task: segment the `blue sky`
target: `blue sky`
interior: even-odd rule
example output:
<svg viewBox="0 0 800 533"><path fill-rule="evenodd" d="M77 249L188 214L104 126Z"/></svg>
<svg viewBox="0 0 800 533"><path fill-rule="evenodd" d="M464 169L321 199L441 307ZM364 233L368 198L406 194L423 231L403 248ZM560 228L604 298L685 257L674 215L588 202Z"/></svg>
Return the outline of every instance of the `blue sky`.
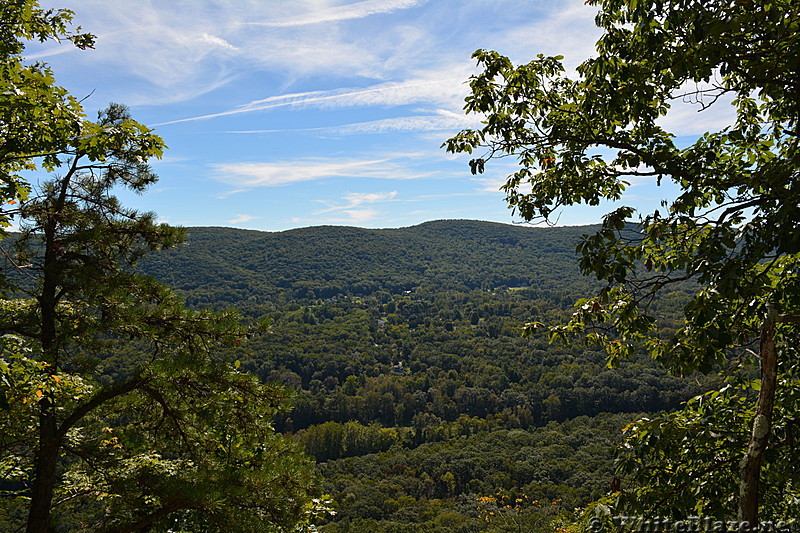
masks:
<svg viewBox="0 0 800 533"><path fill-rule="evenodd" d="M43 6L73 9L77 23L98 36L95 50L81 51L54 43L31 46L26 55L50 63L60 84L82 99L90 116L111 101L129 104L136 119L154 128L170 146L163 160L154 164L161 181L142 197L125 197L127 204L157 212L163 221L182 226L227 226L274 231L327 223L375 228L410 226L429 220L463 218L513 223L498 188L511 167L492 163L483 177L470 176L467 156L448 156L440 146L448 137L479 120L462 114L467 79L475 70L470 54L478 48L494 49L522 63L539 53L564 55L569 68L591 55L599 33L593 24L595 10L580 0L366 0L353 2L328 0L45 0ZM716 126L714 115L699 122L693 110L679 110L669 119L674 132L687 137ZM652 210L664 193L643 182L630 187L626 203ZM605 209L573 208L562 213L559 224L597 223Z"/></svg>

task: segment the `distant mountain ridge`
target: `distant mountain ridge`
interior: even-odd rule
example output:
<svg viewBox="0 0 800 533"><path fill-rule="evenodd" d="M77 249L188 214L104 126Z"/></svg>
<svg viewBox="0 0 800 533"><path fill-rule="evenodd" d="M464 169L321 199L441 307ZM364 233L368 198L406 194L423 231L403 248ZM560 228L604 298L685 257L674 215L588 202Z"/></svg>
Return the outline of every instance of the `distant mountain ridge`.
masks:
<svg viewBox="0 0 800 533"><path fill-rule="evenodd" d="M399 229L366 229L343 226L320 226L272 232L216 227L188 227L187 245L149 256L143 264L142 269L183 292L192 305L264 303L282 295L289 298L328 298L343 294L358 295L383 290L397 292L424 285L444 290L496 289L501 286L555 288L561 281L573 284L580 275L576 263L575 246L583 234L591 232L594 226L550 228L536 228L470 220L441 220Z"/></svg>

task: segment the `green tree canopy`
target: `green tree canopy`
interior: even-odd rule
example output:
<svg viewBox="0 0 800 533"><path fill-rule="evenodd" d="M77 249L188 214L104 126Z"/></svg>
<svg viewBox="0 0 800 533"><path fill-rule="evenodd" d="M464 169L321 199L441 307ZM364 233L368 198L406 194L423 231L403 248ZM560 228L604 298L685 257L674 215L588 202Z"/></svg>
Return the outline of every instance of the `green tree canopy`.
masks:
<svg viewBox="0 0 800 533"><path fill-rule="evenodd" d="M117 532L202 524L205 530L292 528L304 517L313 478L299 446L273 433L270 420L287 403L285 390L260 385L254 377L240 373L215 351L226 344L240 343L246 334L234 313L190 312L173 292L132 268L143 254L179 243L182 231L156 222L154 215L124 208L112 193L121 186L140 192L156 180L146 161L160 154L164 142L147 128L132 120L125 106L110 105L95 122L82 122L81 132L60 155L64 160L64 174L37 185L16 211L22 227L6 263L17 283L9 288L23 298L4 301L0 328L16 335L5 340L2 364L3 390L3 462L11 487L7 501L29 502L27 531L49 531L52 520L94 530Z"/></svg>
<svg viewBox="0 0 800 533"><path fill-rule="evenodd" d="M184 231L156 222L156 215L125 208L114 195L119 188L141 193L158 180L147 162L162 155L164 140L131 117L126 107L112 103L95 121L84 120L80 102L56 85L47 65L24 63L25 40L69 39L81 49L93 45L93 36L70 30L71 11L41 9L34 0L13 0L0 5L0 209L0 227L15 219L21 231L2 242L5 299L0 305L0 429L0 488L3 500L0 528L40 533L51 532L57 523L66 530L121 532L146 530L285 531L302 527L315 508L309 496L314 484L309 461L297 444L272 430L272 417L288 403L285 389L261 384L218 353L222 346L239 344L255 331L245 331L234 312L190 311L172 291L134 269L142 255L181 243ZM58 172L49 180L33 176L30 183L19 173L38 169Z"/></svg>
<svg viewBox="0 0 800 533"><path fill-rule="evenodd" d="M483 128L463 131L445 144L450 152L486 151L470 162L473 173L482 172L490 159L513 155L520 166L503 187L510 207L526 220L551 219L562 206L620 200L631 178L673 181L679 188L678 198L664 198L662 210L639 214L630 206L617 207L604 218L602 229L579 244L582 271L608 283L599 295L580 301L570 323L551 330L553 338L568 338L581 331L608 349L611 364L642 346L675 372L709 371L724 364L732 353L757 362L762 376L740 393L759 396L746 421L753 430L735 455L740 467L739 486L725 486L735 502L723 510L753 524L758 520L759 480L762 468L774 468L786 452L771 434L779 365L797 339L800 245L800 130L800 61L800 6L789 0L767 1L590 0L586 3L600 7L595 21L604 33L597 43L597 55L578 65L576 78L566 76L560 57L540 57L520 67L496 52L480 50L474 54L482 71L471 79L465 111L485 116ZM683 148L662 125L678 100L695 102L699 119L725 105L733 116L727 128L707 132ZM663 290L690 279L700 288L685 307L685 323L674 336L659 335L653 302ZM674 499L660 507L678 513L701 511L699 499ZM692 470L691 485L698 486L708 479L708 465ZM791 472L792 488L783 494L784 504L797 496L798 472ZM763 509L773 517L781 506ZM790 374L779 381L795 386Z"/></svg>
<svg viewBox="0 0 800 533"><path fill-rule="evenodd" d="M79 102L63 88L56 84L51 69L42 62L26 62L23 53L27 41L68 40L80 49L91 48L94 43L94 36L72 27L73 12L66 10L43 10L32 0L10 0L0 3L0 202L17 201L27 196L28 187L20 172L35 169L39 166L51 171L59 165L59 154L76 135L84 116ZM8 224L8 213L0 210L0 227Z"/></svg>

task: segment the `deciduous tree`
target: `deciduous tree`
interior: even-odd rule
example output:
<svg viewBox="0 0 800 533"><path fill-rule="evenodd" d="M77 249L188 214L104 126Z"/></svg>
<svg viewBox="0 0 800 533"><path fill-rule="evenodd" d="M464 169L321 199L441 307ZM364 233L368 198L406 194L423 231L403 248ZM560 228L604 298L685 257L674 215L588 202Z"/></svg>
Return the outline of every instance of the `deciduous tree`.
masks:
<svg viewBox="0 0 800 533"><path fill-rule="evenodd" d="M51 70L45 63L25 61L23 54L26 41L68 40L81 49L93 47L94 36L72 27L73 12L66 10L43 10L35 0L9 0L0 3L0 202L17 201L26 197L28 187L20 172L41 167L50 171L58 166L58 154L77 132L84 116L79 102L63 88L56 84ZM0 228L8 224L7 214L0 212Z"/></svg>
<svg viewBox="0 0 800 533"><path fill-rule="evenodd" d="M574 77L566 76L560 57L539 57L519 67L497 52L479 50L474 55L482 71L471 79L465 111L486 117L481 128L462 132L445 143L450 152L486 151L470 162L473 173L483 172L489 159L514 156L520 166L503 187L508 204L525 220L551 220L563 206L621 200L633 177L659 185L670 180L680 189L676 198L665 197L660 209L645 214L625 205L610 210L597 234L586 236L578 248L582 270L608 283L599 295L579 302L571 323L551 329L552 338L568 338L580 331L607 348L611 364L642 346L675 372L710 371L727 363L732 354L757 362L761 377L748 385L754 404L736 420L749 424L749 436L730 457L739 468L738 487L725 485L733 503L720 511L754 524L758 518L762 472L779 467L781 443L775 437L775 400L795 397L777 392L777 387L796 387L795 367L781 363L792 357L788 350L797 343L800 296L800 145L800 6L791 0L590 0L586 3L599 8L595 21L603 31L594 56L580 64ZM677 102L690 101L697 105L697 121L724 106L731 116L728 126L682 145L664 125ZM684 326L673 336L659 335L657 301L659 295L686 281L699 287L686 306ZM675 513L702 511L700 503L665 499L661 509ZM713 462L694 468L687 483L698 488L711 473ZM785 504L796 496L797 471L790 472L791 489L780 496ZM680 446L669 451L679 461ZM796 411L784 405L780 412Z"/></svg>

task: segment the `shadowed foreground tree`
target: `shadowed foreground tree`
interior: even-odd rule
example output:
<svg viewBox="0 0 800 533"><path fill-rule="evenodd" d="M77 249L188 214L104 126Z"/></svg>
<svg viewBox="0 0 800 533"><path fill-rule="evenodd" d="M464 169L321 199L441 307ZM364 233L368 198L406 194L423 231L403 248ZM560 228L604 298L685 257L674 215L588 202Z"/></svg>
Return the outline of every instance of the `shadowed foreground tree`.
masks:
<svg viewBox="0 0 800 533"><path fill-rule="evenodd" d="M72 11L40 8L36 0L9 0L0 4L0 234L13 219L22 230L2 243L2 292L12 298L0 301L0 529L11 531L140 531L145 530L264 531L301 529L316 508L309 495L313 481L309 462L296 445L272 431L272 416L287 403L283 388L264 386L215 353L219 346L241 343L246 334L235 314L189 311L171 291L133 269L145 253L173 246L182 241L182 231L156 222L154 215L124 208L112 193L122 187L140 193L157 180L146 162L162 154L163 140L132 119L124 106L112 105L94 122L86 121L79 101L56 84L48 65L24 59L26 41L68 40L81 49L92 47L95 37L71 26ZM23 171L58 171L52 180L29 184Z"/></svg>
<svg viewBox="0 0 800 533"><path fill-rule="evenodd" d="M463 131L445 144L450 152L486 151L470 163L473 173L481 173L489 159L514 156L520 166L503 187L509 204L524 220L551 219L564 206L620 200L631 179L673 182L680 189L677 198L663 200L661 210L639 214L629 206L616 207L604 217L602 228L578 245L583 272L608 283L599 295L579 301L570 323L550 329L551 338L565 340L579 333L608 349L610 364L642 347L674 372L711 371L728 365L722 389L664 420L643 422L630 433L629 459L620 463L637 483L625 491L619 501L635 509L663 515L711 514L756 524L760 518L797 517L800 482L794 451L798 385L796 360L800 299L800 130L800 5L790 0L682 1L628 0L588 0L600 9L595 20L604 33L597 43L597 56L582 62L574 79L565 75L560 57L540 57L520 67L496 52L478 50L474 55L483 72L473 77L465 111L486 116L481 129ZM695 103L699 121L723 107L731 117L728 127L705 133L683 148L663 126L676 101ZM684 325L673 335L659 335L658 296L687 281L699 287L685 307ZM759 369L752 380L751 364Z"/></svg>
<svg viewBox="0 0 800 533"><path fill-rule="evenodd" d="M18 298L3 301L0 328L4 333L0 363L0 485L4 499L0 519L4 529L40 532L59 530L126 531L192 528L209 531L293 529L308 521L312 478L309 462L295 444L273 433L270 419L287 401L285 390L261 385L214 354L217 346L241 342L245 335L235 314L188 311L173 293L150 278L135 273L133 267L145 253L173 246L182 240L182 231L155 222L154 215L124 208L112 194L119 187L141 192L157 180L146 161L163 153L164 141L131 118L124 106L112 105L94 122L84 120L80 103L55 83L48 66L23 60L24 40L68 39L81 48L91 47L94 36L70 29L71 11L43 10L32 0L16 0L0 5L0 142L1 227L13 219L20 225L21 234L3 244L5 293ZM20 172L40 168L61 173L33 188Z"/></svg>
<svg viewBox="0 0 800 533"><path fill-rule="evenodd" d="M215 348L241 342L245 334L235 314L189 311L170 290L132 269L141 255L180 243L182 231L155 222L154 215L124 208L111 192L120 186L139 192L157 180L146 160L161 153L163 141L132 119L124 106L111 105L95 123L85 122L69 148L61 152L64 174L40 185L11 214L20 221L21 230L8 261L18 281L14 291L27 297L4 301L0 329L15 334L5 339L3 365L2 457L8 501L28 502L27 532L49 532L56 524L75 530L120 532L193 526L209 531L254 531L291 530L305 518L312 481L309 462L294 443L274 433L270 420L288 399L283 389L264 386L215 355Z"/></svg>

